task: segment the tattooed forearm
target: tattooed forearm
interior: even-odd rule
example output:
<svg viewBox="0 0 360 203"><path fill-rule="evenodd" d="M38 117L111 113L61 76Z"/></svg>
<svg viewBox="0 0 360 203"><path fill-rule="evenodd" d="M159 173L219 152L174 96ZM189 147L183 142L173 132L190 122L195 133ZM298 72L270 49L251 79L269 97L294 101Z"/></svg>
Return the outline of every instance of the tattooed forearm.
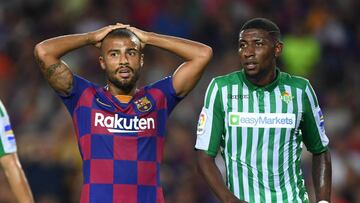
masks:
<svg viewBox="0 0 360 203"><path fill-rule="evenodd" d="M62 63L60 62L53 64L46 68L46 70L45 74L46 78L49 78L55 73L56 69L61 68Z"/></svg>
<svg viewBox="0 0 360 203"><path fill-rule="evenodd" d="M47 67L46 66L43 60L39 57L37 53L35 53L35 58L37 63L41 69L41 70L46 78L50 78L55 72L57 68L61 67L61 61L60 61L57 63L51 65Z"/></svg>
<svg viewBox="0 0 360 203"><path fill-rule="evenodd" d="M54 90L63 94L67 94L71 91L72 85L72 81L73 75L71 71L68 67L65 62L61 61L57 54L54 54L50 51L49 53L49 47L45 46L41 43L36 46L34 52L35 59L38 64L43 75Z"/></svg>
<svg viewBox="0 0 360 203"><path fill-rule="evenodd" d="M35 54L35 58L36 62L42 70L43 69L45 68L45 64L40 58L37 54L36 52Z"/></svg>

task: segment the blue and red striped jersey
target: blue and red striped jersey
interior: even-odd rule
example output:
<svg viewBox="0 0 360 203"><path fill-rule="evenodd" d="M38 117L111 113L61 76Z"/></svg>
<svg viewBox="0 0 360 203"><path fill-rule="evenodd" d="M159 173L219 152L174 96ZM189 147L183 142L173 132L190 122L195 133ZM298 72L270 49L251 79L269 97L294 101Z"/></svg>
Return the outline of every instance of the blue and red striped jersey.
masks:
<svg viewBox="0 0 360 203"><path fill-rule="evenodd" d="M163 192L160 183L160 164L162 160L167 117L181 99L176 94L172 84L172 77L167 77L152 84L139 89L128 103L122 103L107 90L78 76L74 75L72 92L67 96L60 96L71 114L75 128L79 149L83 162L83 183L80 203L87 203L123 203L157 203L164 202Z"/></svg>

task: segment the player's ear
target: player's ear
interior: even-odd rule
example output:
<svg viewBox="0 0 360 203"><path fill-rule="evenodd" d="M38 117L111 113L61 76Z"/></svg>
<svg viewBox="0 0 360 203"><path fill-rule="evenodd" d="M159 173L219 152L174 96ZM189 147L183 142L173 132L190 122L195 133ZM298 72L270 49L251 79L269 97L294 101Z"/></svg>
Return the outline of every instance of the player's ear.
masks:
<svg viewBox="0 0 360 203"><path fill-rule="evenodd" d="M281 56L282 51L283 47L283 43L279 41L280 42L276 42L274 50L275 57L277 58Z"/></svg>
<svg viewBox="0 0 360 203"><path fill-rule="evenodd" d="M102 70L105 70L105 66L106 68L105 63L103 56L99 56L99 62L101 66Z"/></svg>

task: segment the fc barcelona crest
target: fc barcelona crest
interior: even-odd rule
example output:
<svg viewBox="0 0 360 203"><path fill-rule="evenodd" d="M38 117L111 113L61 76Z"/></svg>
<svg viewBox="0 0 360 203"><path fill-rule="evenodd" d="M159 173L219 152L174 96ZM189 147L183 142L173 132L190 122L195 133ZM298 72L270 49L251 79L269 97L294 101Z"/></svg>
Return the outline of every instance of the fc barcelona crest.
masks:
<svg viewBox="0 0 360 203"><path fill-rule="evenodd" d="M134 102L136 105L138 110L142 112L145 112L150 110L152 106L151 102L150 102L146 96L145 96Z"/></svg>

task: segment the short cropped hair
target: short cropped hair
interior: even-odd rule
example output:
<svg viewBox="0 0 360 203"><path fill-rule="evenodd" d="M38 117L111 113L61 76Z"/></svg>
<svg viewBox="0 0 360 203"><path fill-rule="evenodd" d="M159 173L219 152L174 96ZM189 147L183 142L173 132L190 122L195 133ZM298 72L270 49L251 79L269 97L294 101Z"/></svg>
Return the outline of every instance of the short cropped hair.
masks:
<svg viewBox="0 0 360 203"><path fill-rule="evenodd" d="M103 40L104 40L108 38L112 38L116 37L123 38L138 39L135 41L138 41L140 46L140 40L134 33L129 30L125 28L117 28L119 29L115 29L108 33Z"/></svg>
<svg viewBox="0 0 360 203"><path fill-rule="evenodd" d="M240 30L240 34L243 30L250 29L261 29L266 31L275 39L279 41L281 36L279 27L273 22L271 20L264 18L254 18L244 23L244 24Z"/></svg>

